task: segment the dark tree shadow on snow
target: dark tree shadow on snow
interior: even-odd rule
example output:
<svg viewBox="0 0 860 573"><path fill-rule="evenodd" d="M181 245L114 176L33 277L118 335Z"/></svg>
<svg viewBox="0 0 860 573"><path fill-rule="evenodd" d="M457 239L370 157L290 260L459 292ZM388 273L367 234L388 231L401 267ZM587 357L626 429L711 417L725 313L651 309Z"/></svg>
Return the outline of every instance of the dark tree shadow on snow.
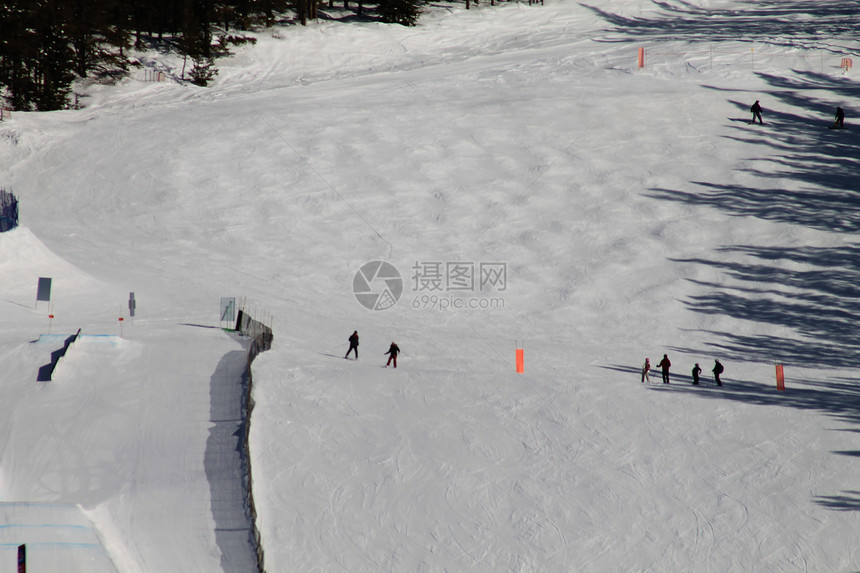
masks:
<svg viewBox="0 0 860 573"><path fill-rule="evenodd" d="M860 25L860 12L852 3L839 0L759 0L738 8L726 9L703 8L683 0L664 1L652 0L652 5L660 10L646 16L628 17L584 3L580 3L610 25L604 32L619 35L602 40L608 42L627 42L631 39L676 40L691 42L742 41L764 43L779 46L795 46L801 44L805 47L829 49L840 52L851 50L850 45L840 46L834 43L844 36L848 42L856 38L855 31Z"/></svg>
<svg viewBox="0 0 860 573"><path fill-rule="evenodd" d="M765 126L747 126L730 120L736 115L727 113L725 138L749 148L749 160L734 182L698 180L681 189L653 188L645 193L654 199L713 209L731 217L751 217L822 232L822 240L816 245L790 247L750 244L728 245L696 257L673 259L676 263L702 266L715 271L711 280L691 280L691 294L682 302L694 313L727 317L761 327L761 332L705 331L705 344L696 348L679 344L670 351L718 357L727 365L726 375L742 377L743 362L769 363L774 362L819 369L820 380L787 381L787 391L778 393L773 386L727 378L724 388L702 389L685 385L654 385L654 391L693 392L705 399L735 400L739 402L813 410L857 427L860 423L860 377L828 378L827 369L855 369L860 362L860 242L850 240L860 232L860 112L849 104L860 97L860 83L811 72L796 72L788 77L758 74L770 87L758 95L714 86L708 88L727 92L727 103L742 113L758 98L764 107ZM837 495L819 496L813 501L824 508L843 511L860 511L860 492L846 489ZM829 130L837 104L846 110L846 130ZM860 458L860 451L838 451L832 454ZM832 9L836 4L821 2L819 10ZM776 10L775 4L764 2L758 6Z"/></svg>
<svg viewBox="0 0 860 573"><path fill-rule="evenodd" d="M741 365L729 363L726 371L732 373L732 377L722 376L723 386L716 386L707 367L702 373L699 386L693 386L691 373L671 371L671 384L661 383L659 371L651 373L651 382L642 385L653 391L680 393L694 393L697 397L771 407L776 406L820 413L843 423L860 425L860 387L855 379L835 378L820 380L800 379L787 376L785 391L777 391L775 385L749 381L740 378L743 374ZM601 368L625 373L639 381L640 368L625 365L606 365ZM860 457L860 451L837 451L833 454Z"/></svg>
<svg viewBox="0 0 860 573"><path fill-rule="evenodd" d="M815 503L828 509L840 511L860 511L860 491L850 491L843 491L842 495L822 496L815 496Z"/></svg>
<svg viewBox="0 0 860 573"><path fill-rule="evenodd" d="M745 95L743 100L728 99L728 103L746 112L753 100L760 99L764 108L765 126L727 124L732 132L725 138L763 150L760 155L751 153L749 158L757 165L739 170L761 182L755 186L719 181L692 181L694 188L685 190L658 188L649 190L649 195L655 198L717 208L732 216L752 216L767 220L800 225L825 231L860 232L860 108L855 110L847 103L860 97L860 84L809 72L798 72L795 79L758 74L775 88L764 94ZM847 130L830 130L836 106L845 108ZM786 179L798 184L785 188ZM803 115L791 110L804 109Z"/></svg>
<svg viewBox="0 0 860 573"><path fill-rule="evenodd" d="M765 105L765 126L742 126L726 123L731 133L724 137L762 151L754 166L738 170L752 176L751 183L741 184L718 181L692 181L690 189L651 188L646 194L657 199L716 209L730 216L751 217L833 233L860 233L860 129L828 130L834 108L845 99L860 97L860 85L816 73L798 73L789 78L760 74L775 89L760 98ZM855 367L860 361L860 333L855 326L860 300L860 243L829 247L800 247L786 248L752 245L731 245L718 249L712 256L678 259L674 262L708 266L721 272L713 282L691 280L697 293L682 301L694 312L732 317L791 330L784 336L713 331L707 351L737 361L772 362L831 368ZM729 103L742 108L753 97L746 97L743 102L730 99ZM675 352L699 352L703 350L675 346ZM843 103L849 118L856 117Z"/></svg>
<svg viewBox="0 0 860 573"><path fill-rule="evenodd" d="M780 362L788 365L854 368L860 359L860 331L857 327L857 310L860 306L860 246L786 248L737 245L719 249L713 257L672 259L676 262L706 266L720 271L720 280L712 282L689 279L701 294L693 294L683 301L694 312L724 316L790 329L792 336L759 335L712 331L713 339L707 347L711 354L754 362ZM685 347L674 347L674 351L689 352Z"/></svg>

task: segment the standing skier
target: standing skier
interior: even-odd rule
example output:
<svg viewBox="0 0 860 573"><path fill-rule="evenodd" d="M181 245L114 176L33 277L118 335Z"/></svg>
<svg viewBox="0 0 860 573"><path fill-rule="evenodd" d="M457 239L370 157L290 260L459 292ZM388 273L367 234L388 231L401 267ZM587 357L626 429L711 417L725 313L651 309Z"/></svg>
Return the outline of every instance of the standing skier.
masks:
<svg viewBox="0 0 860 573"><path fill-rule="evenodd" d="M662 380L664 384L669 384L669 370L671 363L668 358L666 353L663 358L657 366L661 367L662 373Z"/></svg>
<svg viewBox="0 0 860 573"><path fill-rule="evenodd" d="M644 383L647 379L650 384L650 371L651 367L649 358L646 358L641 370L641 382Z"/></svg>
<svg viewBox="0 0 860 573"><path fill-rule="evenodd" d="M836 109L835 122L833 128L844 128L844 111L841 107L837 107Z"/></svg>
<svg viewBox="0 0 860 573"><path fill-rule="evenodd" d="M702 371L698 363L697 362L692 370L693 385L699 385L699 376Z"/></svg>
<svg viewBox="0 0 860 573"><path fill-rule="evenodd" d="M714 375L715 381L718 386L722 386L720 379L720 375L724 370L723 366L718 359L715 359L715 363L714 367L712 371Z"/></svg>
<svg viewBox="0 0 860 573"><path fill-rule="evenodd" d="M384 354L390 355L387 363L386 364L386 368L393 362L393 367L397 369L397 355L399 354L400 350L396 343L392 342L389 350Z"/></svg>
<svg viewBox="0 0 860 573"><path fill-rule="evenodd" d="M751 123L755 123L756 118L758 118L760 124L763 124L762 117L762 109L760 105L759 100L755 100L757 101L751 106L750 111L752 112L753 116Z"/></svg>
<svg viewBox="0 0 860 573"><path fill-rule="evenodd" d="M348 358L350 352L354 351L356 361L358 358L358 352L359 338L357 330L348 338L350 344L349 348L344 358Z"/></svg>

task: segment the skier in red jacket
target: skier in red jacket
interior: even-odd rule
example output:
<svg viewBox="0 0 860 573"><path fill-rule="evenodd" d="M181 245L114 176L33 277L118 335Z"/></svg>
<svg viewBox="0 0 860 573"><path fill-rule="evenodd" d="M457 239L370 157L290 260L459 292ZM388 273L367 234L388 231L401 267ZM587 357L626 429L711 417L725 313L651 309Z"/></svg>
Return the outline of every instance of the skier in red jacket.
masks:
<svg viewBox="0 0 860 573"><path fill-rule="evenodd" d="M392 342L389 350L384 354L389 355L388 363L387 361L386 368L393 362L393 367L397 369L397 356L400 352L398 345L394 342Z"/></svg>

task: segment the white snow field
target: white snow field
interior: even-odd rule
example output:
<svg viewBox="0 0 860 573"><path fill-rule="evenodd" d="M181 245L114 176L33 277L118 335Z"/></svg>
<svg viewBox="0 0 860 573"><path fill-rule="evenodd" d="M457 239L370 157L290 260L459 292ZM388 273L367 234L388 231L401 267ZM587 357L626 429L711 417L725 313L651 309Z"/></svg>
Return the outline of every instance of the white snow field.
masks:
<svg viewBox="0 0 860 573"><path fill-rule="evenodd" d="M20 198L21 227L0 236L0 572L16 571L17 545L27 543L30 572L255 572L240 450L246 340L221 329L219 299L232 296L274 330L274 345L253 363L250 463L266 572L860 572L860 343L856 320L860 291L860 165L856 71L841 68L843 58L860 61L857 8L837 1L625 0L546 0L545 5L431 5L415 28L333 20L257 32L258 43L219 61L220 74L208 89L176 82L181 61L140 54L145 65L166 71L170 82L78 86L82 110L15 114L0 124L0 185ZM398 302L386 310L368 310L353 295L355 273L372 260L391 263L403 279ZM671 384L639 382L645 356L655 365L665 352L672 361ZM42 370L79 328L81 332L49 382ZM358 329L360 360L344 360L348 335ZM35 301L38 278L52 277L51 301ZM845 107L847 130L827 130L837 105ZM403 349L397 369L383 367L392 340ZM755 99L764 107L764 126L747 124ZM776 390L774 363L785 364L786 391ZM726 367L721 388L709 373L718 357ZM690 371L697 361L704 370L702 386L691 386ZM397 282L374 279L368 285L376 295ZM525 371L515 372L515 348L524 348ZM129 292L136 293L136 317L128 316ZM646 68L637 68L638 48L645 47Z"/></svg>

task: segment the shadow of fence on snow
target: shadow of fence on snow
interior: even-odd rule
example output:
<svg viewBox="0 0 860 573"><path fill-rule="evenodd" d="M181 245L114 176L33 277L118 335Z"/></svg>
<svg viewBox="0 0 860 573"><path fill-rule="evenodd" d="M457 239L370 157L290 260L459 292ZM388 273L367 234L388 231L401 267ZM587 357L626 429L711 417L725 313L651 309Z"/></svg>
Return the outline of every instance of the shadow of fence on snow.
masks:
<svg viewBox="0 0 860 573"><path fill-rule="evenodd" d="M257 525L257 512L253 492L253 481L250 448L250 439L251 417L254 408L253 389L252 363L259 354L270 349L273 341L273 331L270 327L253 318L241 309L238 314L236 325L236 331L241 335L248 338L249 342L243 381L245 390L242 401L242 450L243 466L246 483L245 489L247 493L246 502L252 529L251 533L257 559L257 568L259 573L265 573L264 552L261 535Z"/></svg>

